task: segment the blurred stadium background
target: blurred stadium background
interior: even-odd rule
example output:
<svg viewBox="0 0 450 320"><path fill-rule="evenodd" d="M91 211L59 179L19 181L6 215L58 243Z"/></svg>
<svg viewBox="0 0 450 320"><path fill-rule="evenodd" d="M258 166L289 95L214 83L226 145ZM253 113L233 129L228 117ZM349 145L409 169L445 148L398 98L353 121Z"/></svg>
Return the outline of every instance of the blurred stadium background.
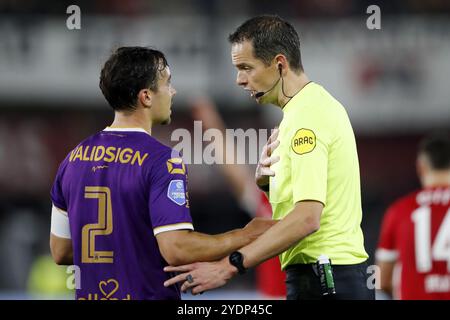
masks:
<svg viewBox="0 0 450 320"><path fill-rule="evenodd" d="M426 133L435 129L450 129L450 90L448 77L450 70L450 1L390 0L380 1L362 0L289 0L283 1L255 0L182 0L74 1L0 0L0 299L19 299L72 296L65 290L66 268L58 268L49 261L48 241L51 206L49 192L58 164L79 141L108 125L114 116L98 88L99 72L102 64L114 48L124 45L151 45L166 53L173 73L173 83L178 92L174 101L172 125L155 128L157 138L172 145L169 134L178 127L193 130L192 101L197 97L208 97L217 105L229 128L271 128L278 122L282 113L268 106L259 106L235 85L235 71L231 64L227 35L248 17L263 13L278 14L293 23L301 37L303 65L310 78L324 86L346 106L356 133L361 169L365 241L372 263L383 211L393 199L419 187L415 171L416 142ZM243 226L251 218L239 205L216 166L189 165L192 216L198 231L216 233ZM202 299L261 298L255 287L253 270L243 278L235 279L223 289L203 295ZM81 30L68 30L66 9L72 3L81 7ZM381 30L368 30L366 9L372 3L381 7Z"/></svg>

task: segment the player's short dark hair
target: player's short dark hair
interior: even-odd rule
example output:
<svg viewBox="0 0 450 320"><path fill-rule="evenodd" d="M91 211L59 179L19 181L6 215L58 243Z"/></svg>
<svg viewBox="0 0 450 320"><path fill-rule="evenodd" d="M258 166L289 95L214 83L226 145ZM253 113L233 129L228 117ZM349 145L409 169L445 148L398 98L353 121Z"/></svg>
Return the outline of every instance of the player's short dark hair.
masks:
<svg viewBox="0 0 450 320"><path fill-rule="evenodd" d="M244 41L251 41L253 48L255 57L263 61L265 65L269 65L274 57L278 54L283 54L287 59L291 68L296 71L303 71L300 49L300 42L298 34L291 24L276 15L263 15L249 19L239 26L235 32L229 35L228 39L231 44L240 43Z"/></svg>
<svg viewBox="0 0 450 320"><path fill-rule="evenodd" d="M433 133L423 138L419 144L419 153L425 154L429 160L431 165L433 169L437 170L441 170L450 169L450 137L448 133L444 132L436 132L438 133Z"/></svg>
<svg viewBox="0 0 450 320"><path fill-rule="evenodd" d="M140 90L147 88L153 91L158 92L157 82L159 78L158 74L168 65L167 61L163 53L155 49L144 47L120 47L114 52L106 62L101 70L99 86L104 96L112 108L117 111L128 110L133 110L136 108L137 96Z"/></svg>

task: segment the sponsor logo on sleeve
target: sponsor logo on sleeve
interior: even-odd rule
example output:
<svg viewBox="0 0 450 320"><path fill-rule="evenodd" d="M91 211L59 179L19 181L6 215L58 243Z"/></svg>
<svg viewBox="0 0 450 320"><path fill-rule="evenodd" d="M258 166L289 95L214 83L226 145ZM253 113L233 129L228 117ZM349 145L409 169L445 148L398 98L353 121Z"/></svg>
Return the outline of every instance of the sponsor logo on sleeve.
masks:
<svg viewBox="0 0 450 320"><path fill-rule="evenodd" d="M180 158L172 158L168 160L167 161L167 168L169 173L172 174L183 174L183 176L186 172L185 166L182 159Z"/></svg>
<svg viewBox="0 0 450 320"><path fill-rule="evenodd" d="M314 132L312 130L303 128L298 130L292 139L291 144L291 146L294 152L300 155L308 153L314 150L316 145L316 136Z"/></svg>
<svg viewBox="0 0 450 320"><path fill-rule="evenodd" d="M168 198L175 203L180 206L184 205L186 202L186 195L185 191L184 182L183 180L172 180L169 185L167 195Z"/></svg>

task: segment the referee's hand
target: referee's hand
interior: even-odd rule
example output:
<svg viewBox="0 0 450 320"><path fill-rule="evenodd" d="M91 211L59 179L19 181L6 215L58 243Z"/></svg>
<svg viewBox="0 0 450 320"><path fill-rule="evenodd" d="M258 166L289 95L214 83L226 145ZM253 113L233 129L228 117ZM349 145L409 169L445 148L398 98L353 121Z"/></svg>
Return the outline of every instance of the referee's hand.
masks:
<svg viewBox="0 0 450 320"><path fill-rule="evenodd" d="M269 167L280 160L280 156L273 156L272 154L274 150L278 147L280 143L277 139L279 131L279 129L275 128L272 133L267 142L264 146L262 152L261 156L256 169L255 176L255 180L258 187L263 187L269 185L269 176L275 176L275 172Z"/></svg>

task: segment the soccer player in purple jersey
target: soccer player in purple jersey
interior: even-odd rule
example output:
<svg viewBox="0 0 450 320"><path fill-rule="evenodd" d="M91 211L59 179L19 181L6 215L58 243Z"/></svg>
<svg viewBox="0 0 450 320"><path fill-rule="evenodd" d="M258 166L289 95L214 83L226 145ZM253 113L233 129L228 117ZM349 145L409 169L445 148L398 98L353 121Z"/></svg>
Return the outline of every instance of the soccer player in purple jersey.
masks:
<svg viewBox="0 0 450 320"><path fill-rule="evenodd" d="M164 266L185 264L197 261L213 261L224 257L255 239L275 222L259 218L253 220L244 228L217 235L210 235L194 232L190 214L187 184L187 169L179 156L170 148L162 144L151 136L152 126L158 124L166 124L170 122L172 98L176 92L170 83L171 73L165 56L159 51L142 47L123 47L114 52L101 70L100 87L106 99L116 113L112 125L84 140L70 152L60 165L51 192L51 198L53 202L50 242L51 251L56 264L78 265L80 272L80 281L77 285L76 300L131 299L180 299L180 286L164 287L163 282L174 276L163 271Z"/></svg>

